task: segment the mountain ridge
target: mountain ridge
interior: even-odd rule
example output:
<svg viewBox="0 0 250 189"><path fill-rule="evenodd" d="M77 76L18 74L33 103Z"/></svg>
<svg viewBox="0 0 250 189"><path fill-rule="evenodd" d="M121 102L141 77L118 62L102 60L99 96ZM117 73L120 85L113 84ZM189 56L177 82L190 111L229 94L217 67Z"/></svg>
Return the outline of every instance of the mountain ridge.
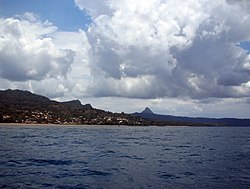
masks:
<svg viewBox="0 0 250 189"><path fill-rule="evenodd" d="M125 113L116 113L94 108L89 104L82 105L82 103L78 100L74 100L63 102L57 102L41 95L34 94L29 91L15 90L7 89L9 90L0 90L0 122L21 123L64 124L78 124L101 125L133 125L137 126L142 125L175 126L216 126L250 126L250 119L224 118L199 118L156 114L147 107L140 113L127 114Z"/></svg>
<svg viewBox="0 0 250 189"><path fill-rule="evenodd" d="M151 121L141 117L130 114L122 113L115 113L99 109L95 109L89 104L82 105L79 100L74 100L63 102L59 102L55 101L43 96L32 93L28 91L16 90L7 89L9 90L0 90L0 122L5 123L20 123L35 124L39 123L44 124L61 124L102 125L127 125L142 126L157 125L161 126L166 125L175 125L176 123L169 122L165 121Z"/></svg>
<svg viewBox="0 0 250 189"><path fill-rule="evenodd" d="M231 118L217 118L199 117L190 117L180 116L166 115L153 113L145 113L145 110L140 113L137 112L133 114L147 119L155 121L167 121L165 120L172 121L176 121L192 123L198 123L215 125L220 126L250 126L250 119Z"/></svg>

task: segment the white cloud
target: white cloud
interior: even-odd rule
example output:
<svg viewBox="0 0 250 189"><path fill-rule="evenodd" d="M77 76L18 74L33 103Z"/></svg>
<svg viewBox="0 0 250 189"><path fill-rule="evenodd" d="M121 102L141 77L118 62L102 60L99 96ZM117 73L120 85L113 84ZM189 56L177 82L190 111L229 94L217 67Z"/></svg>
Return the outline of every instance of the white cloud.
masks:
<svg viewBox="0 0 250 189"><path fill-rule="evenodd" d="M250 5L249 1L217 0L186 0L156 0L144 1L122 0L99 0L93 1L75 0L76 5L82 10L91 15L93 22L87 31L68 32L58 31L57 27L48 21L43 22L34 13L28 13L10 18L0 18L0 89L15 88L26 89L59 100L82 99L82 103L90 103L95 107L115 111L133 112L143 110L145 106L149 106L157 113L193 116L210 116L225 117L229 115L237 117L249 117L249 107L250 87L250 67L249 54L238 45L241 41L250 41Z"/></svg>
<svg viewBox="0 0 250 189"><path fill-rule="evenodd" d="M86 11L93 17L100 16L98 15L105 14L109 14L110 10L108 6L107 5L109 1L110 0L97 0L93 1L87 0L75 0L75 4L77 5L79 9Z"/></svg>
<svg viewBox="0 0 250 189"><path fill-rule="evenodd" d="M37 25L35 23L31 23L27 20L22 21L18 19L12 18L5 19L1 19L0 30L0 62L1 66L0 77L15 81L37 80L41 80L45 78L54 77L58 75L62 75L66 76L74 59L75 53L71 50L62 50L57 48L53 43L51 38L47 37L42 37L42 35L47 34L50 30L54 31L54 28L49 26L42 26L47 29L41 30L40 31L41 34L37 35L38 31L42 24L39 21Z"/></svg>
<svg viewBox="0 0 250 189"><path fill-rule="evenodd" d="M96 2L97 12L92 15L94 23L89 29L88 36L91 46L91 72L94 78L89 91L97 96L117 96L135 98L184 97L199 99L213 97L222 98L246 96L250 93L244 93L246 87L245 83L250 80L249 72L245 71L242 75L242 70L246 70L248 64L243 62L248 56L246 52L237 45L242 41L250 40L250 12L243 6L246 1L239 2L220 0L213 1L203 0L192 1L170 0L137 1L127 0L110 0L103 2ZM82 8L93 9L92 5L83 0L79 0L75 3Z"/></svg>
<svg viewBox="0 0 250 189"><path fill-rule="evenodd" d="M58 31L56 27L51 23L47 21L43 22L35 15L32 13L24 13L26 14L5 19L0 18L0 72L1 88L17 88L30 90L37 93L45 95L51 98L63 96L68 96L68 98L74 98L72 92L84 94L82 90L86 88L90 75L88 67L88 55L90 47L86 36L83 31L75 32L64 32Z"/></svg>

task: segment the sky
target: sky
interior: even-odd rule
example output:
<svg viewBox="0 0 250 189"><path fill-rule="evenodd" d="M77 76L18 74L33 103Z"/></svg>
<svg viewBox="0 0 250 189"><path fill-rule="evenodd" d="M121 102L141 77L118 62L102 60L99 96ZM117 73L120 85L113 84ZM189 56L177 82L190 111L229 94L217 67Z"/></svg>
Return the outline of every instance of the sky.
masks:
<svg viewBox="0 0 250 189"><path fill-rule="evenodd" d="M250 0L150 0L146 1L130 0L0 0L0 89L18 89L27 90L60 101L79 99L83 104L90 103L93 107L116 112L124 112L128 113L139 112L148 106L154 113L198 117L225 117L250 118Z"/></svg>

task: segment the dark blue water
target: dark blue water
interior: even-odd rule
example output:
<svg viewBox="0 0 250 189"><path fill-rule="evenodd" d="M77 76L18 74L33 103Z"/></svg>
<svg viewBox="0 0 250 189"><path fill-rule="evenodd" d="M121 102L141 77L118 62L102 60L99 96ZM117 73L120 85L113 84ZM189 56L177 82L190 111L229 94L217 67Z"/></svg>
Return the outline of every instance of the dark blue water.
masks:
<svg viewBox="0 0 250 189"><path fill-rule="evenodd" d="M250 128L202 127L128 127L106 126L0 126L0 188L119 188L217 188L250 188Z"/></svg>

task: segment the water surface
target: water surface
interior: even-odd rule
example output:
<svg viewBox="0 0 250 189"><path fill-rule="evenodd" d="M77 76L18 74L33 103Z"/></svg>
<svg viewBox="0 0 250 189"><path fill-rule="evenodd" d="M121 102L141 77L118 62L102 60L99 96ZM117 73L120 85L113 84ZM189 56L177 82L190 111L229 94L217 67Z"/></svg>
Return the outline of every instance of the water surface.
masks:
<svg viewBox="0 0 250 189"><path fill-rule="evenodd" d="M138 127L116 126L0 126L0 188L123 188L244 188L250 188L250 128L221 127Z"/></svg>

